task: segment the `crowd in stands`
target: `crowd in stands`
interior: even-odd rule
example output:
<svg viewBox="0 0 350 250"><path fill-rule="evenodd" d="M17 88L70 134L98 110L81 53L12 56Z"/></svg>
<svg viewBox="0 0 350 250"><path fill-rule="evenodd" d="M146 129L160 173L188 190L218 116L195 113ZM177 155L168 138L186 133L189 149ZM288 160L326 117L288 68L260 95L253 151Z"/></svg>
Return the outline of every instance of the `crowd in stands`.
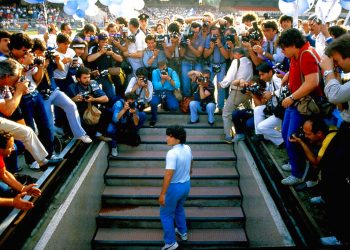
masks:
<svg viewBox="0 0 350 250"><path fill-rule="evenodd" d="M299 23L299 27L293 28L293 18L283 14L277 21L268 17L260 18L251 11L238 19L226 13L199 13L200 9L194 9L197 15L184 8L169 9L161 13L158 9L147 8L146 12L128 20L118 17L108 22L105 27L98 27L88 22L79 33L73 35L70 23L63 23L57 27L59 13L54 9L49 10L53 18L43 39L32 39L24 32L11 33L0 29L0 114L0 131L4 131L3 137L7 138L0 146L18 150L25 148L25 162L34 170L45 170L48 165L58 164L62 159L57 158L53 149L54 133L65 133L86 144L98 140L109 142L112 157L118 157L118 143L127 143L136 147L141 141L138 131L148 119L150 127L157 127L159 106L166 111L189 110L188 125L199 123L199 113L208 113L207 121L210 126L215 126L215 113L221 114L224 122L224 142L231 144L246 140L247 132L253 134L253 140L270 140L276 147L287 150L290 162L280 167L285 171L291 171L291 175L281 181L284 186L295 186L305 182L306 187L322 185L322 200L327 204L328 214L336 226L332 228L335 237L322 239L324 244L348 244L349 234L346 226L349 219L349 206L343 204L335 186L349 194L349 171L344 167L348 161L350 127L349 108L349 82L342 83L350 69L348 47L350 43L348 31L341 23L324 24L320 18L314 15ZM5 159L11 156L12 152L3 156L5 164L0 161L4 182L21 193L12 200L0 200L4 206L15 206L25 190L39 196L39 190L7 182L7 169L16 174L16 161ZM42 9L30 7L25 14L24 9L14 9L2 8L2 16L30 15L37 18L42 17ZM326 114L319 109L302 111L302 101L308 97L319 106L319 100L333 108ZM305 174L306 159L317 171L313 174ZM334 159L345 161L342 168L329 163ZM332 126L339 131L328 137L328 126ZM318 129L323 133L318 142L313 136L318 133ZM8 195L9 188L4 187L1 197ZM150 16L155 23L154 27L149 27ZM152 114L147 115L144 111L149 106ZM312 153L311 146L316 148L316 154ZM321 120L313 118L322 114ZM325 121L327 128L320 121Z"/></svg>

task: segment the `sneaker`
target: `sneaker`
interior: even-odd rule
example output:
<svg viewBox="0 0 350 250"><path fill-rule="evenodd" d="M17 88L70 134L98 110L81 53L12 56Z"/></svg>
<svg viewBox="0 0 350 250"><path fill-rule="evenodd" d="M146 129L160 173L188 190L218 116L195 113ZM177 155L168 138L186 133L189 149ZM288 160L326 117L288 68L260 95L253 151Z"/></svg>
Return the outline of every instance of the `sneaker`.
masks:
<svg viewBox="0 0 350 250"><path fill-rule="evenodd" d="M179 243L175 242L171 244L166 244L160 249L163 250L170 250L177 249L179 245L177 244Z"/></svg>
<svg viewBox="0 0 350 250"><path fill-rule="evenodd" d="M325 246L331 246L338 245L342 245L340 241L334 236L330 236L328 237L324 237L320 238L320 243Z"/></svg>
<svg viewBox="0 0 350 250"><path fill-rule="evenodd" d="M306 181L306 186L309 188L315 187L318 183L318 181Z"/></svg>
<svg viewBox="0 0 350 250"><path fill-rule="evenodd" d="M78 139L82 141L83 143L87 143L87 144L92 142L91 138L87 135L84 135L78 138Z"/></svg>
<svg viewBox="0 0 350 250"><path fill-rule="evenodd" d="M291 175L286 178L282 179L281 183L284 185L288 185L290 186L299 184L303 182L302 179L295 177L292 175Z"/></svg>
<svg viewBox="0 0 350 250"><path fill-rule="evenodd" d="M30 165L29 163L29 167L31 170L40 171L40 167L37 161L32 162Z"/></svg>
<svg viewBox="0 0 350 250"><path fill-rule="evenodd" d="M214 122L209 122L208 120L208 125L209 123L210 127L214 127L215 122L214 124Z"/></svg>
<svg viewBox="0 0 350 250"><path fill-rule="evenodd" d="M187 241L188 239L187 233L185 233L181 234L177 228L175 228L175 233L180 237L182 241Z"/></svg>
<svg viewBox="0 0 350 250"><path fill-rule="evenodd" d="M314 205L319 204L325 204L325 202L322 197L323 196L318 196L310 198L310 203L312 204L316 204Z"/></svg>
<svg viewBox="0 0 350 250"><path fill-rule="evenodd" d="M48 166L56 166L60 164L63 160L63 158L54 158L56 159L51 159L46 161L46 163L40 166L40 170L42 171L46 171L48 168Z"/></svg>
<svg viewBox="0 0 350 250"><path fill-rule="evenodd" d="M283 171L287 171L290 172L291 170L291 166L289 162L287 163L282 165L281 168Z"/></svg>
<svg viewBox="0 0 350 250"><path fill-rule="evenodd" d="M154 126L155 128L156 122L156 121L151 120L149 124L149 126L153 128Z"/></svg>
<svg viewBox="0 0 350 250"><path fill-rule="evenodd" d="M113 157L117 157L118 155L118 151L116 147L114 148L112 148L111 153L111 154Z"/></svg>
<svg viewBox="0 0 350 250"><path fill-rule="evenodd" d="M232 141L235 142L241 141L245 140L245 135L243 134L236 134L233 139Z"/></svg>
<svg viewBox="0 0 350 250"><path fill-rule="evenodd" d="M100 136L96 136L96 140L97 139L101 141L107 142L111 142L112 140L112 138L101 135Z"/></svg>
<svg viewBox="0 0 350 250"><path fill-rule="evenodd" d="M197 121L190 121L192 120L188 121L187 125L188 124L194 124L199 123L199 119L195 120Z"/></svg>
<svg viewBox="0 0 350 250"><path fill-rule="evenodd" d="M227 144L232 144L233 143L233 139L230 137L225 137L224 142L229 143Z"/></svg>

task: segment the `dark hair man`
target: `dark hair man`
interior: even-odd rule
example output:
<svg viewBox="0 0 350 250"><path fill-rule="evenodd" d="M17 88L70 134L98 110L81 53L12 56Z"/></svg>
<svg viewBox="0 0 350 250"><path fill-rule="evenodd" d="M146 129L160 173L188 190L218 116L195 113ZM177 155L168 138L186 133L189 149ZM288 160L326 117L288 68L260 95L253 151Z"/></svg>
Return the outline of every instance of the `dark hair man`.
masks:
<svg viewBox="0 0 350 250"><path fill-rule="evenodd" d="M169 150L166 156L166 164L164 178L161 192L158 199L160 206L160 218L163 226L165 246L161 249L176 249L178 245L175 234L178 234L182 240L186 241L188 239L187 234L187 230L185 212L183 207L190 190L190 176L192 169L193 158L191 148L187 145L183 144L186 142L186 131L182 126L174 125L175 126L168 127L166 131L166 138L167 144L173 148ZM174 228L174 219L178 228Z"/></svg>
<svg viewBox="0 0 350 250"><path fill-rule="evenodd" d="M10 51L8 46L10 42L10 39L11 35L8 31L2 30L0 30L0 61L4 60L9 57L9 55Z"/></svg>

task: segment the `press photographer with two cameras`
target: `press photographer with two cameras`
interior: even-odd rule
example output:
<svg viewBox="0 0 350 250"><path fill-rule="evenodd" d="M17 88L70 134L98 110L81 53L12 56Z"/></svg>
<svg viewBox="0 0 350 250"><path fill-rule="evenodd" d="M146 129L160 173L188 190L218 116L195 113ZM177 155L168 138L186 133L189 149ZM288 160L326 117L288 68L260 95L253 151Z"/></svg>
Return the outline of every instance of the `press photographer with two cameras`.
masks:
<svg viewBox="0 0 350 250"><path fill-rule="evenodd" d="M263 42L263 35L262 31L257 24L255 21L251 23L253 23L253 27L248 29L245 33L241 35L241 45L248 50L249 56L255 66L259 65L263 60L264 59L260 58L256 51L252 48L257 45L261 46Z"/></svg>
<svg viewBox="0 0 350 250"><path fill-rule="evenodd" d="M151 102L150 101L151 107L151 116L150 127L154 127L157 121L157 115L158 105L161 103L162 108L165 110L176 111L179 107L179 103L174 94L174 90L180 88L180 82L179 77L176 71L169 67L167 67L166 61L159 61L157 69L153 70L152 75L153 92L153 96Z"/></svg>
<svg viewBox="0 0 350 250"><path fill-rule="evenodd" d="M199 35L201 29L201 25L196 22L192 22L190 26L187 26L186 30L183 32L180 43L181 48L180 49L180 56L182 57L181 68L181 81L182 85L181 87L184 97L188 97L192 96L191 85L191 81L187 74L191 71L194 70L201 72L203 67L201 59L203 52L205 44L205 39Z"/></svg>
<svg viewBox="0 0 350 250"><path fill-rule="evenodd" d="M73 134L74 138L81 140L85 143L90 143L93 141L86 134L85 130L82 128L80 118L78 113L76 104L63 92L58 88L53 77L53 72L55 68L60 67L64 67L58 55L46 50L45 44L39 39L34 39L34 44L32 50L35 55L43 57L46 57L44 68L44 76L41 82L39 83L38 88L39 93L41 94L44 100L44 104L46 111L48 114L50 129L54 131L54 124L53 115L51 111L51 105L57 106L64 110L71 130L68 132Z"/></svg>
<svg viewBox="0 0 350 250"><path fill-rule="evenodd" d="M106 94L110 102L111 107L117 99L116 92L116 88L121 88L120 79L115 81L108 75L114 75L119 79L120 68L123 57L119 54L119 50L110 44L109 43L109 35L105 32L103 32L98 35L98 45L94 46L89 49L89 54L87 60L90 64L90 68L93 70L98 70L100 74L103 72L107 72L109 73L97 78L98 83L102 85L102 89Z"/></svg>
<svg viewBox="0 0 350 250"><path fill-rule="evenodd" d="M91 72L89 68L85 67L80 67L77 72L76 77L78 81L77 83L72 83L69 87L68 92L68 96L74 101L77 106L78 111L80 116L83 127L87 132L88 135L102 141L110 141L110 138L104 136L106 132L109 123L111 119L111 112L108 108L108 97L99 86L99 85L95 80L91 80L90 77ZM83 119L84 113L87 109L89 103L97 108L101 111L101 115L97 125L90 125Z"/></svg>
<svg viewBox="0 0 350 250"><path fill-rule="evenodd" d="M166 47L165 51L167 58L168 62L168 66L177 72L180 77L181 75L181 67L180 46L180 41L181 36L179 28L179 25L175 22L169 23L168 30L170 38L170 42L169 46Z"/></svg>
<svg viewBox="0 0 350 250"><path fill-rule="evenodd" d="M214 93L215 87L211 80L211 73L209 70L205 70L202 72L190 72L195 75L195 81L197 85L197 89L195 91L193 96L194 100L190 102L189 106L190 108L190 120L187 124L194 124L199 122L199 117L198 112L206 112L208 115L208 123L210 126L214 126L215 120L214 116L215 108L215 102Z"/></svg>
<svg viewBox="0 0 350 250"><path fill-rule="evenodd" d="M226 43L223 37L222 37L220 28L216 26L211 26L210 31L210 35L206 39L205 47L203 55L204 57L209 59L209 69L211 72L211 80L212 82L216 74L217 78L217 98L216 98L219 110L223 110L225 100L228 95L228 91L221 87L219 83L223 80L226 74L226 61L229 57L229 53L226 46Z"/></svg>
<svg viewBox="0 0 350 250"><path fill-rule="evenodd" d="M142 67L136 70L136 76L132 77L126 89L125 94L131 93L135 94L137 98L136 99L142 106L144 109L149 104L152 98L153 92L153 86L152 82L148 79L148 75L149 73L147 69L148 68Z"/></svg>
<svg viewBox="0 0 350 250"><path fill-rule="evenodd" d="M124 143L133 146L138 146L141 141L138 131L143 125L143 124L146 119L146 115L144 111L139 110L139 106L137 102L137 97L135 93L130 92L125 95L124 99L120 99L113 105L112 112L113 112L112 119L108 126L107 133L112 139L109 144L111 149L111 155L116 158L118 155L117 143Z"/></svg>

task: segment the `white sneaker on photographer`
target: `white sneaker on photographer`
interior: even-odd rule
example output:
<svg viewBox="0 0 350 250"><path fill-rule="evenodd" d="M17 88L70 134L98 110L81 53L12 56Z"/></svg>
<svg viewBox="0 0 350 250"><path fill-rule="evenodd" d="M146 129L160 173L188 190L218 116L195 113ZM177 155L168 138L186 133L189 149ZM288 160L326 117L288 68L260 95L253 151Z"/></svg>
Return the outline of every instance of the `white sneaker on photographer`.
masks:
<svg viewBox="0 0 350 250"><path fill-rule="evenodd" d="M30 164L28 164L30 169L32 170L39 171L40 169L39 163L36 161L35 161Z"/></svg>
<svg viewBox="0 0 350 250"><path fill-rule="evenodd" d="M83 143L87 143L88 144L92 142L91 138L87 135L84 135L78 138L78 139L82 141Z"/></svg>
<svg viewBox="0 0 350 250"><path fill-rule="evenodd" d="M113 148L112 147L111 154L113 157L117 157L118 156L118 152L117 147Z"/></svg>

